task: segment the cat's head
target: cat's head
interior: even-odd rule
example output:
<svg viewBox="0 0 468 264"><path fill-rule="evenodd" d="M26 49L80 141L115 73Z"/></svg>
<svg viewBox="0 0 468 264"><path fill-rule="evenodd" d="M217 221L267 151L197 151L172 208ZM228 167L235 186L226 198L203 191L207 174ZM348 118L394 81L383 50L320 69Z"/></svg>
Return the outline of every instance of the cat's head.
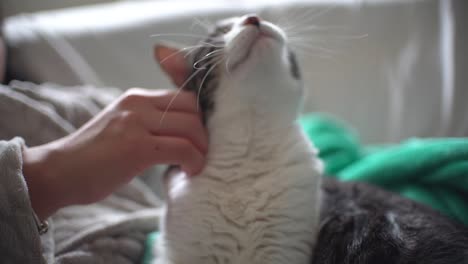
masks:
<svg viewBox="0 0 468 264"><path fill-rule="evenodd" d="M254 15L230 18L218 22L213 30L197 46L182 49L160 44L155 46L155 57L163 70L172 80L176 86L196 93L205 118L218 114L228 118L248 109L261 116L274 116L278 118L295 119L299 111L302 102L303 90L299 68L294 54L288 46L288 41L285 33L277 26Z"/></svg>

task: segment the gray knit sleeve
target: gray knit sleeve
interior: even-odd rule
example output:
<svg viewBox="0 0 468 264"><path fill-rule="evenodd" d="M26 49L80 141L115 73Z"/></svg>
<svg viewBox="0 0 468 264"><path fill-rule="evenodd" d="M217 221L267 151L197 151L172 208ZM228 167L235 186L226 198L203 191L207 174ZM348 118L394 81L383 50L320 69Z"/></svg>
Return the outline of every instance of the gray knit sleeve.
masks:
<svg viewBox="0 0 468 264"><path fill-rule="evenodd" d="M41 241L33 215L31 204L29 198L27 186L22 174L22 147L24 143L20 137L9 141L0 141L0 262L5 264L14 263L36 263L40 264L45 263L42 253Z"/></svg>

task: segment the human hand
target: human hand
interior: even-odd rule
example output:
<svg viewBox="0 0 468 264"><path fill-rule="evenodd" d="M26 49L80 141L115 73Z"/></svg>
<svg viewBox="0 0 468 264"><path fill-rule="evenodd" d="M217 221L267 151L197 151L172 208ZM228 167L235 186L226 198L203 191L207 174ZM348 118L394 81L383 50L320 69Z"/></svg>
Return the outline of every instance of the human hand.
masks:
<svg viewBox="0 0 468 264"><path fill-rule="evenodd" d="M197 174L203 168L208 145L206 131L202 124L195 96L188 92L180 92L174 100L175 93L166 91L151 91L140 89L130 89L77 131L66 137L41 146L24 149L24 161L23 169L29 190L31 202L36 213L41 219L45 219L58 209L68 205L92 203L104 198L148 167L157 164L167 164L180 165L183 170L190 175Z"/></svg>

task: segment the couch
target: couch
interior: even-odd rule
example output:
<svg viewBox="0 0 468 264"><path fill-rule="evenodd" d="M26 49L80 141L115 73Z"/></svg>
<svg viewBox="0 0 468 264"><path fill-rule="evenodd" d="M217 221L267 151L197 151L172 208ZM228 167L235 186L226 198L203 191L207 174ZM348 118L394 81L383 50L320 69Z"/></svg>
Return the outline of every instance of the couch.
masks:
<svg viewBox="0 0 468 264"><path fill-rule="evenodd" d="M66 85L89 84L97 86L112 86L124 89L131 87L168 88L173 86L153 61L152 46L162 40L190 44L196 43L197 38L177 36L156 38L151 35L162 33L204 34L203 21L215 21L220 18L254 12L269 20L297 21L296 29L303 30L304 47L297 51L307 90L305 112L319 111L337 116L353 126L365 143L397 142L410 137L468 136L468 90L465 85L467 76L462 71L468 66L467 37L463 34L464 12L468 10L466 0L443 1L432 0L422 1L351 1L347 0L325 1L312 0L240 1L223 0L217 1L181 1L124 1L40 12L17 14L6 18L3 30L9 51L8 67L12 78L40 83L53 82Z"/></svg>

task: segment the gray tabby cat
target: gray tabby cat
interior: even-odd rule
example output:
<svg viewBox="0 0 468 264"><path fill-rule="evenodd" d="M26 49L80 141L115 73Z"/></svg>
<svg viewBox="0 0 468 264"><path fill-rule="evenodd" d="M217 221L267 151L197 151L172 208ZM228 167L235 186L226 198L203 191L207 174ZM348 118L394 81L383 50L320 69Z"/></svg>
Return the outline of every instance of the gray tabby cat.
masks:
<svg viewBox="0 0 468 264"><path fill-rule="evenodd" d="M194 53L162 45L156 45L155 55L162 68L177 86L197 93L208 130L210 145L205 169L197 176L189 178L181 172L173 173L167 180L167 202L161 226L161 233L156 264L282 264L287 263L304 264L310 262L317 233L319 217L322 164L316 155L317 151L305 136L296 121L303 98L303 87L294 55L289 48L286 35L280 28L253 15L223 20Z"/></svg>
<svg viewBox="0 0 468 264"><path fill-rule="evenodd" d="M308 143L295 122L301 102L302 92L299 69L293 53L289 50L286 36L278 27L255 16L244 16L221 21L213 32L192 51L182 50L160 45L156 47L155 54L163 69L172 79L176 85L199 94L199 101L210 136L210 146L207 166L200 174L190 179L177 170L167 177L167 204L161 227L161 235L156 255L158 264L209 264L213 263L240 264L286 263L297 264L307 263L322 264L410 264L414 263L437 264L468 263L468 228L420 204L364 183L345 183L326 178L321 182L321 163L317 158L315 148Z"/></svg>

